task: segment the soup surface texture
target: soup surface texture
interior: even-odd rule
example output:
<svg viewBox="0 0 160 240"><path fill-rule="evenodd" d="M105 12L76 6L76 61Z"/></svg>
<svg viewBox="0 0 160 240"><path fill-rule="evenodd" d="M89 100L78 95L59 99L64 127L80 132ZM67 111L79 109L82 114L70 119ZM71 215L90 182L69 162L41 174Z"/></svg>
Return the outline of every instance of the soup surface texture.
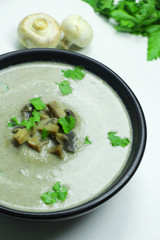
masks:
<svg viewBox="0 0 160 240"><path fill-rule="evenodd" d="M65 70L73 68L73 66L58 63L40 62L28 63L9 67L0 71L0 82L7 86L6 90L0 91L0 114L1 118L0 133L0 205L15 209L26 211L36 212L55 211L68 208L79 205L96 196L108 186L122 169L128 157L132 143L132 132L131 123L127 112L122 102L113 90L103 81L93 74L86 72L84 79L80 80L67 79L72 87L72 94L64 95L60 92L59 87L56 83L65 80L61 70ZM20 111L31 99L40 96L44 103L48 103L55 100L60 104L62 108L69 108L74 111L77 120L75 130L77 136L81 147L76 153L67 153L63 160L47 152L44 147L41 153L29 148L26 143L18 147L13 144L13 136L12 129L7 127L10 118L16 116L20 119ZM69 189L67 198L63 203L59 202L53 205L46 205L40 197L42 193L49 191L58 180ZM130 144L124 148L120 146L113 147L107 137L109 131L116 131L118 136L129 138ZM93 144L84 145L84 141L87 135Z"/></svg>

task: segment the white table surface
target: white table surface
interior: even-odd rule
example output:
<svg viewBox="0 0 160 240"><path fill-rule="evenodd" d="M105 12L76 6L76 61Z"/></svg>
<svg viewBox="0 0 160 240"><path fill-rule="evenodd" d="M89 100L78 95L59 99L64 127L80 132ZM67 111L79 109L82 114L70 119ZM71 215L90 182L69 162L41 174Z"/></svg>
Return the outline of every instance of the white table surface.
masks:
<svg viewBox="0 0 160 240"><path fill-rule="evenodd" d="M98 209L82 217L67 221L55 223L49 222L30 222L12 219L5 216L0 215L0 239L3 240L63 240L97 240L101 239L108 240L160 240L160 142L159 138L160 134L160 60L149 62L146 61L147 39L140 36L134 36L116 32L106 19L96 14L90 6L80 0L0 0L0 54L15 50L21 49L17 39L17 26L24 16L34 13L42 12L50 15L56 19L60 24L66 16L73 14L78 14L87 20L91 25L94 31L94 38L92 43L89 47L77 51L100 61L115 71L118 75L122 77L135 93L141 104L145 114L148 130L148 137L146 150L139 168L129 183L117 194Z"/></svg>

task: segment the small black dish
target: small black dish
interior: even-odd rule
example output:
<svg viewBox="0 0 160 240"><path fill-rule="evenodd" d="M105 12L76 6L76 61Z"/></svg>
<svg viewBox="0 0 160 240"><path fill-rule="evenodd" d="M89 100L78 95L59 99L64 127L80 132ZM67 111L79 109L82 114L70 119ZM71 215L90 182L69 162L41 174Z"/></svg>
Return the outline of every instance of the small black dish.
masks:
<svg viewBox="0 0 160 240"><path fill-rule="evenodd" d="M48 49L34 49L30 50L25 50L17 51L5 54L0 56L0 70L5 68L9 66L23 63L37 61L47 61L65 63L73 65L79 65L84 66L85 69L96 75L108 83L111 87L119 96L123 102L129 114L131 120L133 131L133 143L129 158L123 170L120 174L110 186L103 192L98 196L91 200L79 206L64 210L53 212L38 213L36 212L25 212L0 206L0 213L10 216L19 218L23 219L34 220L50 220L54 221L68 219L85 214L85 213L89 212L99 206L114 195L125 186L125 185L131 178L140 164L144 151L146 143L146 125L144 115L141 107L137 99L134 94L124 81L115 73L110 69L101 63L95 60L83 55L76 53L62 50Z"/></svg>

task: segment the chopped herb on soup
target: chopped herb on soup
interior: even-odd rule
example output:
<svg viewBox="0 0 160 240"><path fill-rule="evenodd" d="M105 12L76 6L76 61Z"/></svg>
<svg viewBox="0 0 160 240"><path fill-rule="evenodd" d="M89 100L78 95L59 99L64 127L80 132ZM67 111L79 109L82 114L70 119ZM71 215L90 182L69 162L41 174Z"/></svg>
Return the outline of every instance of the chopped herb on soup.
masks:
<svg viewBox="0 0 160 240"><path fill-rule="evenodd" d="M71 69L66 70L62 70L62 72L64 76L64 77L68 78L72 78L74 80L79 79L77 80L81 80L85 77L84 68L85 67L80 66L76 66L73 70Z"/></svg>
<svg viewBox="0 0 160 240"><path fill-rule="evenodd" d="M88 145L86 144L92 144L92 143L89 139L87 135L84 142L84 144Z"/></svg>
<svg viewBox="0 0 160 240"><path fill-rule="evenodd" d="M47 136L48 138L49 133L46 128L43 128L42 132L41 137L43 140L46 140Z"/></svg>
<svg viewBox="0 0 160 240"><path fill-rule="evenodd" d="M42 201L46 204L54 204L58 202L59 201L63 202L65 201L68 194L68 189L64 186L60 183L62 182L56 182L56 184L52 187L52 191L48 191L48 192L42 194L41 197Z"/></svg>
<svg viewBox="0 0 160 240"><path fill-rule="evenodd" d="M56 82L56 83L59 87L59 88L63 95L69 95L67 94L72 93L72 90L68 81L65 80L60 83Z"/></svg>
<svg viewBox="0 0 160 240"><path fill-rule="evenodd" d="M38 97L36 98L30 99L30 103L34 106L36 110L42 110L47 106L42 102L40 97Z"/></svg>
<svg viewBox="0 0 160 240"><path fill-rule="evenodd" d="M61 125L64 131L64 133L68 134L75 126L75 122L76 122L75 118L71 115L70 116L66 116L62 118L61 117L58 121Z"/></svg>
<svg viewBox="0 0 160 240"><path fill-rule="evenodd" d="M112 145L113 146L117 146L126 147L130 142L131 141L127 138L122 138L118 136L116 136L114 135L118 132L108 132L108 138L110 141Z"/></svg>
<svg viewBox="0 0 160 240"><path fill-rule="evenodd" d="M34 109L34 111L32 113L32 117L30 117L27 121L26 119L22 120L19 124L18 118L17 120L17 117L13 117L11 118L9 124L8 122L8 127L23 126L27 128L27 130L30 130L35 124L35 122L39 122L40 120L41 114Z"/></svg>
<svg viewBox="0 0 160 240"><path fill-rule="evenodd" d="M8 122L8 127L13 127L19 125L19 121L18 121L17 117L12 117L10 120L9 124Z"/></svg>

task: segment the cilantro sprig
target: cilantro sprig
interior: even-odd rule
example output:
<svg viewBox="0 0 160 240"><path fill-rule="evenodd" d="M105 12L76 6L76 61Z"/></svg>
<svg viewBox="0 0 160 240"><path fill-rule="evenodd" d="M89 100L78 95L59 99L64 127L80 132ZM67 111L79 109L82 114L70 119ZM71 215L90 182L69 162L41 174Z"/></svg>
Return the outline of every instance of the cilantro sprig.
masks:
<svg viewBox="0 0 160 240"><path fill-rule="evenodd" d="M36 98L30 99L30 103L34 106L35 109L39 111L39 110L43 110L46 106L42 101L40 97L38 97Z"/></svg>
<svg viewBox="0 0 160 240"><path fill-rule="evenodd" d="M113 147L114 146L120 146L124 148L125 147L130 143L130 140L127 138L122 138L118 136L116 136L114 135L118 132L108 132L108 138L110 141Z"/></svg>
<svg viewBox="0 0 160 240"><path fill-rule="evenodd" d="M46 204L49 205L47 204L52 204L52 205L58 202L59 201L64 202L68 194L68 189L61 184L62 183L58 181L52 188L52 191L48 191L48 192L42 194L41 197L42 201Z"/></svg>
<svg viewBox="0 0 160 240"><path fill-rule="evenodd" d="M47 192L42 194L41 197L42 200L45 204L50 205L48 204L53 204L57 203L58 199L57 201L57 194L55 192L49 191Z"/></svg>
<svg viewBox="0 0 160 240"><path fill-rule="evenodd" d="M68 81L65 80L60 83L56 82L56 83L59 87L59 88L63 95L69 95L67 94L72 93L72 90Z"/></svg>
<svg viewBox="0 0 160 240"><path fill-rule="evenodd" d="M32 128L35 124L35 122L39 122L40 120L41 115L40 112L39 112L34 109L34 111L32 113L33 117L29 118L27 122L27 120L24 120L19 124L26 127L27 129L28 130Z"/></svg>
<svg viewBox="0 0 160 240"><path fill-rule="evenodd" d="M85 76L84 67L80 66L76 66L73 70L71 69L66 70L62 70L62 72L65 78L72 78L74 80L79 79L77 80L82 80Z"/></svg>
<svg viewBox="0 0 160 240"><path fill-rule="evenodd" d="M43 128L42 132L41 137L43 140L46 140L47 136L48 138L49 133L46 128Z"/></svg>
<svg viewBox="0 0 160 240"><path fill-rule="evenodd" d="M113 18L116 22L114 28L118 31L122 32L126 32L137 35L140 34L143 36L149 37L148 38L147 60L151 60L155 59L160 58L160 40L159 42L160 36L160 0L142 0L138 1L134 0L121 0L116 3L112 0L81 0L89 4L93 7L95 11L101 14L107 18Z"/></svg>
<svg viewBox="0 0 160 240"><path fill-rule="evenodd" d="M66 115L65 117L61 118L60 117L58 121L61 126L62 126L64 133L68 134L75 126L75 122L76 122L75 118L71 115L70 116Z"/></svg>
<svg viewBox="0 0 160 240"><path fill-rule="evenodd" d="M68 194L68 189L61 184L61 182L56 182L56 183L52 188L52 189L57 195L58 200L62 201L63 202L64 202Z"/></svg>
<svg viewBox="0 0 160 240"><path fill-rule="evenodd" d="M8 123L8 127L13 127L19 125L20 125L18 120L17 117L13 117L9 120L11 121Z"/></svg>
<svg viewBox="0 0 160 240"><path fill-rule="evenodd" d="M89 139L87 135L84 142L84 144L88 145L86 144L92 144L92 143Z"/></svg>

